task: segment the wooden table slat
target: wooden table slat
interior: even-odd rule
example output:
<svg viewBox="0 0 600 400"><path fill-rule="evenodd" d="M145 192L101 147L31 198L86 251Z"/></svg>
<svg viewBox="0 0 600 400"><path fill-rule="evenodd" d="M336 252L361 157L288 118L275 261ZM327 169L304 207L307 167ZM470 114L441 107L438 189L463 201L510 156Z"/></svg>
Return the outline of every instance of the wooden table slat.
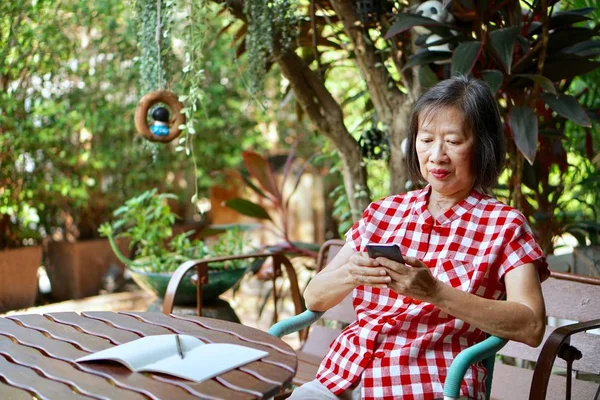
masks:
<svg viewBox="0 0 600 400"><path fill-rule="evenodd" d="M2 356L0 356L0 376L5 381L13 386L35 393L38 398L51 400L66 399L89 399L89 397L81 395L71 390L71 388L65 384L41 377L32 369L12 363Z"/></svg>
<svg viewBox="0 0 600 400"><path fill-rule="evenodd" d="M263 362L253 362L239 368L241 370L255 376L261 376L264 381L267 382L276 383L280 385L286 384L286 380L289 379L290 371L279 366Z"/></svg>
<svg viewBox="0 0 600 400"><path fill-rule="evenodd" d="M26 391L4 383L0 381L0 399L7 400L32 400L33 395Z"/></svg>
<svg viewBox="0 0 600 400"><path fill-rule="evenodd" d="M36 330L20 326L15 322L5 318L0 318L0 334L14 338L21 343L35 348L48 354L52 357L64 360L64 361L73 360L89 353L76 348L71 344L48 337Z"/></svg>
<svg viewBox="0 0 600 400"><path fill-rule="evenodd" d="M74 312L63 312L57 313L48 314L48 316L59 323L72 326L77 327L86 333L110 340L113 344L117 345L141 338L142 336L138 334L113 327L104 322L82 316Z"/></svg>
<svg viewBox="0 0 600 400"><path fill-rule="evenodd" d="M97 352L112 347L112 345L108 340L86 334L77 330L73 327L66 325L57 324L44 316L33 314L27 315L15 315L6 318L19 322L24 326L49 334L54 338L79 346L82 349L88 352ZM85 341L81 339L85 337Z"/></svg>
<svg viewBox="0 0 600 400"><path fill-rule="evenodd" d="M125 399L144 400L144 397L134 392L121 389L111 384L105 379L94 375L88 374L80 370L75 368L75 363L71 364L66 362L47 357L43 357L37 350L16 344L4 336L0 336L0 354L4 355L16 364L39 371L47 378L55 381L64 383L77 389L77 391L95 398L108 400L115 399ZM93 393L100 393L103 395L98 395Z"/></svg>
<svg viewBox="0 0 600 400"><path fill-rule="evenodd" d="M218 400L238 399L243 400L256 399L256 396L245 393L235 390L231 390L215 380L211 379L200 383L193 383L189 384L189 389L193 391L202 399L213 400L213 399ZM158 380L172 384L175 378L165 374L157 374L153 377ZM198 386L201 385L201 391L195 391Z"/></svg>
<svg viewBox="0 0 600 400"><path fill-rule="evenodd" d="M267 394L267 397L271 397L278 392L279 385L264 381L250 374L235 369L222 374L215 379L229 388L231 383L235 387L244 387L249 390L247 393L254 391L258 393L260 398L260 394Z"/></svg>
<svg viewBox="0 0 600 400"><path fill-rule="evenodd" d="M97 312L82 312L82 316L100 321L110 324L117 328L135 333L143 336L173 334L173 330L161 326L145 323L134 317L123 313L119 313L99 311Z"/></svg>

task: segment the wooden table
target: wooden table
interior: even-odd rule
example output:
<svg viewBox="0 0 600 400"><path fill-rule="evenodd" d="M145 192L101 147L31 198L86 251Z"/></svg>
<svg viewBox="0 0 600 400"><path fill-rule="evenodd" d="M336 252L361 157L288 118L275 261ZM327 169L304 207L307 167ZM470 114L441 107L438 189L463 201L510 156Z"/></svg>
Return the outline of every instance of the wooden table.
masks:
<svg viewBox="0 0 600 400"><path fill-rule="evenodd" d="M14 315L0 319L0 399L31 399L32 394L44 399L166 399L246 399L271 397L288 387L296 371L297 359L294 350L284 342L262 331L235 323L202 317L167 315L161 313L141 312L116 313L112 312L64 312L39 315ZM73 361L81 356L146 336L173 333L192 335L207 342L233 343L269 351L269 356L203 382L197 383L161 374L136 373L117 363L77 363Z"/></svg>

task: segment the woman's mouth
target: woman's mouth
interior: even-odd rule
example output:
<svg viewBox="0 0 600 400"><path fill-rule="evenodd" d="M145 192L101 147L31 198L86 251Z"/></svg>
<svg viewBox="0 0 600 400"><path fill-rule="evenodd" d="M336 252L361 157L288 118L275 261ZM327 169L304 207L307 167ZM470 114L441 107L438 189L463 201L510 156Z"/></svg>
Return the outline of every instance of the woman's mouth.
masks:
<svg viewBox="0 0 600 400"><path fill-rule="evenodd" d="M441 180L445 178L449 175L450 175L450 171L438 169L434 170L431 170L430 172L433 177L439 180Z"/></svg>

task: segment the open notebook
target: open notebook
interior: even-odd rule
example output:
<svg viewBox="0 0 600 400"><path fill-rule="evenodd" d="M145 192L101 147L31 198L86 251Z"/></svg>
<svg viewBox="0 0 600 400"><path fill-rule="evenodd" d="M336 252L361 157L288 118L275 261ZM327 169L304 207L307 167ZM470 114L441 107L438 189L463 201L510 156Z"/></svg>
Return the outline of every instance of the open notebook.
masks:
<svg viewBox="0 0 600 400"><path fill-rule="evenodd" d="M214 343L206 344L194 337L186 335L179 335L180 347L183 359L178 350L177 335L158 335L145 337L79 358L75 361L82 362L104 360L118 361L134 371L159 372L198 382L209 379L222 373L267 356L268 352L238 345L223 343Z"/></svg>

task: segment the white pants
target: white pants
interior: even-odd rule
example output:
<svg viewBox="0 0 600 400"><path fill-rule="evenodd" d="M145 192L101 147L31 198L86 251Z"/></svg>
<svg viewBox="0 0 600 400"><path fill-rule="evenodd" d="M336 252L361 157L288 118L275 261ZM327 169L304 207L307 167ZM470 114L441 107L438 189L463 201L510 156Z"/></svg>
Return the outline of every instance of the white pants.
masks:
<svg viewBox="0 0 600 400"><path fill-rule="evenodd" d="M327 389L325 386L315 379L304 384L294 390L288 399L299 400L303 399L320 400L361 400L361 386L360 382L355 388L349 388L337 396Z"/></svg>

